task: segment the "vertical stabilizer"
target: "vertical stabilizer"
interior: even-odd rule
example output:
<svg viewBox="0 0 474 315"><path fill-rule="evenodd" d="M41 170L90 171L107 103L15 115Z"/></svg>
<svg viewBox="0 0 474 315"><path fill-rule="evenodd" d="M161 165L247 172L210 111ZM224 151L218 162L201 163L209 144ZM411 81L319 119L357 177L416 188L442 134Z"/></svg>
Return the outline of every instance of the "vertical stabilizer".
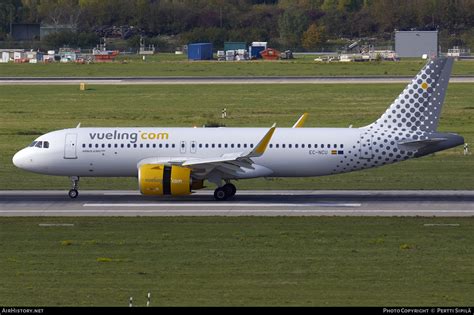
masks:
<svg viewBox="0 0 474 315"><path fill-rule="evenodd" d="M453 58L438 58L429 61L391 105L383 115L375 122L364 128L377 129L388 129L388 130L432 132L436 131L438 124L453 64Z"/></svg>

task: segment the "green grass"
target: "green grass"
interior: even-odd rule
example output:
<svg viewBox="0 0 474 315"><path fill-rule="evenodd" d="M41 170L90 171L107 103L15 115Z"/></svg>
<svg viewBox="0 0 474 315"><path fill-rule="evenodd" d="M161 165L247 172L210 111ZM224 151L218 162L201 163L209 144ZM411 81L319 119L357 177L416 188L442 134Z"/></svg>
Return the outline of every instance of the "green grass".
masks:
<svg viewBox="0 0 474 315"><path fill-rule="evenodd" d="M350 218L322 217L164 218L4 218L0 218L0 300L3 305L46 306L72 305L77 306L127 306L129 297L133 295L135 306L145 306L147 291L152 293L152 306L266 305L337 306L471 306L474 302L474 247L474 218ZM55 226L41 227L40 223L75 224L68 227ZM424 226L424 224L459 224L459 226Z"/></svg>
<svg viewBox="0 0 474 315"><path fill-rule="evenodd" d="M239 127L251 126L268 127L275 121L281 127L290 127L303 112L309 112L307 127L346 127L352 124L357 128L376 120L402 89L403 85L284 85L241 85L131 86L90 86L86 92L80 92L78 86L0 86L0 189L54 189L70 187L68 178L37 175L17 169L10 163L13 154L43 133L58 129L73 127L80 122L85 126L201 126L209 121L220 121L221 109L226 106L230 117L223 122L228 126ZM265 180L261 179L238 181L238 189L276 189L280 188L307 189L474 189L474 155L462 156L462 146L419 159L365 171L325 177ZM474 142L474 108L472 102L474 84L450 84L440 124L440 131L460 133L469 144ZM81 181L81 189L137 189L136 178L91 179L84 177Z"/></svg>
<svg viewBox="0 0 474 315"><path fill-rule="evenodd" d="M399 62L386 61L382 62L360 63L318 63L313 61L314 56L299 56L296 60L268 61L229 62L205 61L187 61L185 56L178 56L167 54L159 54L154 56L148 56L145 62L137 56L122 56L112 63L78 64L62 64L58 63L50 64L16 64L12 63L0 64L0 77L17 77L22 76L45 77L59 76L74 77L89 77L154 76L357 76L361 75L380 76L412 76L419 72L426 61L419 59L404 59ZM453 75L474 75L474 61L459 61L454 64Z"/></svg>

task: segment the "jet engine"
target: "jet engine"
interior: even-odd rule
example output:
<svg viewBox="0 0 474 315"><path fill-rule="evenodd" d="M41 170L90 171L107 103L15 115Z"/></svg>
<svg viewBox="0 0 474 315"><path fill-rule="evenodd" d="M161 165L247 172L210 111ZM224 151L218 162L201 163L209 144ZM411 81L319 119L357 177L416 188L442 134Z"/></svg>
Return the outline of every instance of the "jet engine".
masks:
<svg viewBox="0 0 474 315"><path fill-rule="evenodd" d="M138 179L140 192L144 195L187 195L191 193L191 186L192 186L191 171L189 168L178 166L168 166L160 164L144 164L139 167L138 174Z"/></svg>

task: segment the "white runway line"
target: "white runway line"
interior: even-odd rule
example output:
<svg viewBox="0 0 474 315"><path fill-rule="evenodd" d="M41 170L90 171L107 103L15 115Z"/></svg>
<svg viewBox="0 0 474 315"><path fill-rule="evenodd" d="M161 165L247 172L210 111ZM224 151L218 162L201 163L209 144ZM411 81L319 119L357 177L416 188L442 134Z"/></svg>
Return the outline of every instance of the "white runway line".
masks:
<svg viewBox="0 0 474 315"><path fill-rule="evenodd" d="M325 207L359 207L362 205L359 203L310 203L290 204L286 203L274 204L267 204L245 203L221 203L216 203L103 203L86 203L82 205L85 207L215 207L258 207Z"/></svg>
<svg viewBox="0 0 474 315"><path fill-rule="evenodd" d="M362 210L358 209L350 210L322 210L318 209L298 210L259 210L255 209L241 210L194 210L190 209L186 210L158 210L154 209L142 210L122 209L110 210L105 209L101 210L90 210L86 209L68 210L42 210L33 209L29 210L0 210L0 213L77 213L98 213L96 214L105 213L162 213L166 214L193 213L215 214L218 213L234 214L245 213L327 213L335 215L341 213L347 213L351 214L358 213L365 213L377 215L379 213L405 213L414 214L418 213L422 214L429 213L427 214L436 213L472 213L474 216L474 210L457 210L453 209L447 210L412 210L408 209L402 210Z"/></svg>
<svg viewBox="0 0 474 315"><path fill-rule="evenodd" d="M461 225L459 224L424 224L425 227L443 226L454 227L458 227Z"/></svg>
<svg viewBox="0 0 474 315"><path fill-rule="evenodd" d="M107 195L114 196L138 196L142 195L138 192L125 192L123 193L105 193L102 195L109 196Z"/></svg>

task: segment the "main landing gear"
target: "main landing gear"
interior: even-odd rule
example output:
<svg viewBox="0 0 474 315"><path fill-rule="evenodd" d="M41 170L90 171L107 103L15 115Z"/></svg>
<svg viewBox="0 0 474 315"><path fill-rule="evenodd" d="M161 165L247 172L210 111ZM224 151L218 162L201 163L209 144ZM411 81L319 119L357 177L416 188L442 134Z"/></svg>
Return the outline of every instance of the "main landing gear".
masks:
<svg viewBox="0 0 474 315"><path fill-rule="evenodd" d="M236 193L236 187L232 183L229 183L217 188L214 193L214 198L218 201L223 201L233 197Z"/></svg>
<svg viewBox="0 0 474 315"><path fill-rule="evenodd" d="M70 178L72 182L72 189L69 190L68 195L71 199L73 199L77 198L79 194L77 188L78 190L79 177L77 176L71 176Z"/></svg>

